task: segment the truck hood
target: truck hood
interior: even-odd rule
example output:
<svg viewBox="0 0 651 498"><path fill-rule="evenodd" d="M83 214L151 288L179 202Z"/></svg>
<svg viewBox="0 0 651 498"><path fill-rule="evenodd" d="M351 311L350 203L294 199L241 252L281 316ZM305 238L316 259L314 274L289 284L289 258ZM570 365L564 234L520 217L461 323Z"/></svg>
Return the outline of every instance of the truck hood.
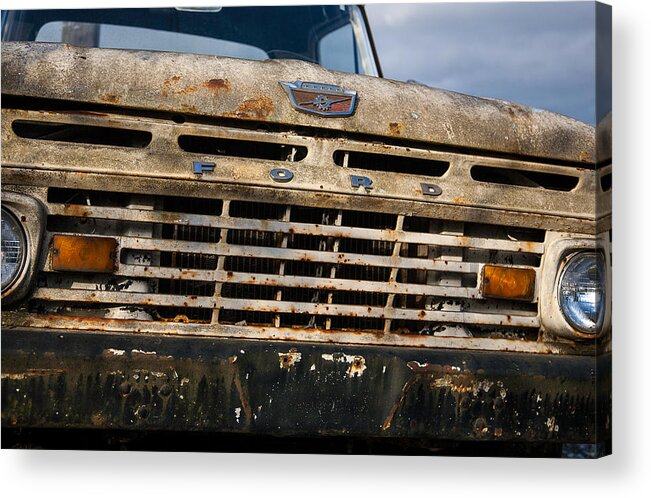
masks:
<svg viewBox="0 0 651 498"><path fill-rule="evenodd" d="M366 76L331 71L314 64L293 60L254 61L219 57L160 52L72 47L68 45L30 42L2 42L2 94L9 95L75 101L84 103L244 120L324 129L474 150L590 165L595 163L595 128L566 116L494 99L485 99L419 85ZM326 83L357 91L358 103L354 116L334 118L305 114L294 109L279 82L293 82L297 80Z"/></svg>

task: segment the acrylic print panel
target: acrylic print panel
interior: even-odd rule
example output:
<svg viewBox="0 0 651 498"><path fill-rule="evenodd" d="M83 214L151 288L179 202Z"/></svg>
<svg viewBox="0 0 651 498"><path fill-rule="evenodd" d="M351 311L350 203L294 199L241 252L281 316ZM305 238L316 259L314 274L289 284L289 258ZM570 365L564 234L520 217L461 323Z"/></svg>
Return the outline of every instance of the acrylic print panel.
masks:
<svg viewBox="0 0 651 498"><path fill-rule="evenodd" d="M2 446L9 448L121 449L595 458L611 452L611 299L610 6L590 2L559 3L470 3L381 5L15 10L2 12Z"/></svg>

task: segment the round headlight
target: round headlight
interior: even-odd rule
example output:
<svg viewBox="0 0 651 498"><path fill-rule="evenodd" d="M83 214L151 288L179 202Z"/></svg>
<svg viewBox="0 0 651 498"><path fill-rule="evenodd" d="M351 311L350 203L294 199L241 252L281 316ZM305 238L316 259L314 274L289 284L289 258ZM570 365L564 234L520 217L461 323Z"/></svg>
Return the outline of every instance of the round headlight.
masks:
<svg viewBox="0 0 651 498"><path fill-rule="evenodd" d="M571 326L583 333L594 335L598 333L603 325L605 313L605 262L603 256L596 252L581 252L571 257L567 262L560 277L558 292L559 304L565 318Z"/></svg>
<svg viewBox="0 0 651 498"><path fill-rule="evenodd" d="M24 230L15 216L3 207L1 213L1 287L3 292L14 283L22 271L26 260L26 236Z"/></svg>

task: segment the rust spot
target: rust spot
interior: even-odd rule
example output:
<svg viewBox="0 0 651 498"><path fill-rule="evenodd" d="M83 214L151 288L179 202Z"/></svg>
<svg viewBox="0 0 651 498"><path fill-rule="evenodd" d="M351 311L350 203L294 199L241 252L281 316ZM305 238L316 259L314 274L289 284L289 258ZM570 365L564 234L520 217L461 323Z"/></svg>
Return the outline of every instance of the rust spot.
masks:
<svg viewBox="0 0 651 498"><path fill-rule="evenodd" d="M104 418L101 414L97 413L91 416L91 422L94 427L104 427L106 423Z"/></svg>
<svg viewBox="0 0 651 498"><path fill-rule="evenodd" d="M389 124L389 133L392 134L396 135L400 135L402 130L402 123L392 122L390 123Z"/></svg>
<svg viewBox="0 0 651 498"><path fill-rule="evenodd" d="M465 199L460 197L453 199L453 203L457 204L461 204L465 203Z"/></svg>
<svg viewBox="0 0 651 498"><path fill-rule="evenodd" d="M113 94L106 94L108 95L104 95L101 99L102 101L107 103L116 104L121 100L121 97L117 95Z"/></svg>
<svg viewBox="0 0 651 498"><path fill-rule="evenodd" d="M230 91L230 81L223 79L210 79L203 84L203 87L216 93L223 91Z"/></svg>
<svg viewBox="0 0 651 498"><path fill-rule="evenodd" d="M178 83L181 78L180 76L175 75L163 81L163 87L161 92L162 96L167 97L169 94L170 88L174 85L178 84Z"/></svg>
<svg viewBox="0 0 651 498"><path fill-rule="evenodd" d="M279 359L280 369L289 369L293 366L301 361L301 354L295 348L291 348L289 352L285 353L278 353Z"/></svg>
<svg viewBox="0 0 651 498"><path fill-rule="evenodd" d="M223 114L226 117L232 117L248 119L263 119L268 117L274 110L274 106L272 100L267 96L261 94L257 99L250 99L243 101L235 112Z"/></svg>
<svg viewBox="0 0 651 498"><path fill-rule="evenodd" d="M64 204L64 211L67 216L78 217L82 217L84 218L89 217L89 213L87 207L82 205L74 204Z"/></svg>
<svg viewBox="0 0 651 498"><path fill-rule="evenodd" d="M591 153L587 151L581 151L579 155L579 160L585 162L589 162L591 159Z"/></svg>
<svg viewBox="0 0 651 498"><path fill-rule="evenodd" d="M357 377L361 376L366 368L365 363L365 359L361 356L355 356L349 367L347 371L347 376L350 378Z"/></svg>

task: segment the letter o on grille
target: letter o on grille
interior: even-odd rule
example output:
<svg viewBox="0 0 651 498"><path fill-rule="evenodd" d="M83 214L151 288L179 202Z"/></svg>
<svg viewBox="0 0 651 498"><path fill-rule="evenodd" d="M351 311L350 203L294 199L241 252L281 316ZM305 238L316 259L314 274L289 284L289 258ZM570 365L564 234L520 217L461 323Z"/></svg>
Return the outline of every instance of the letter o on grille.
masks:
<svg viewBox="0 0 651 498"><path fill-rule="evenodd" d="M271 169L270 176L275 182L284 183L290 182L294 176L290 170L282 168L275 169Z"/></svg>

